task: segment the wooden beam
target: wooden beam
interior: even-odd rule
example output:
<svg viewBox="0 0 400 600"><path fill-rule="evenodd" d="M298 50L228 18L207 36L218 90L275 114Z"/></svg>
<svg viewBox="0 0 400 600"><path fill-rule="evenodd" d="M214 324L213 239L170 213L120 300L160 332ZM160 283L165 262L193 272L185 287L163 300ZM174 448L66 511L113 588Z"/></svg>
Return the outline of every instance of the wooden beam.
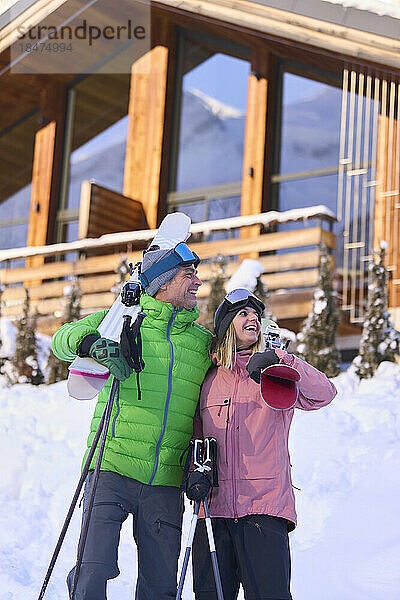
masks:
<svg viewBox="0 0 400 600"><path fill-rule="evenodd" d="M311 308L311 299L309 300L295 301L291 299L293 294L290 293L283 295L271 296L268 303L269 308L274 316L275 316L278 322L284 319L288 319L305 318L308 314Z"/></svg>
<svg viewBox="0 0 400 600"><path fill-rule="evenodd" d="M320 253L318 249L299 252L295 251L283 254L277 254L259 257L258 261L263 265L264 273L282 273L295 270L317 268L320 261ZM199 277L202 281L210 279L212 276L213 267L210 263L202 262L198 267L198 271ZM230 260L225 269L225 277L230 278L237 270L239 266L239 261L235 260ZM289 272L284 274L288 277L292 276Z"/></svg>
<svg viewBox="0 0 400 600"><path fill-rule="evenodd" d="M159 178L159 192L157 218L157 225L159 225L167 213L167 195L169 191L171 160L171 154L173 142L173 134L176 97L176 87L175 83L176 71L177 35L176 30L176 26L170 16L166 16L160 17L156 12L152 10L152 14L151 29L153 46L161 45L168 48L167 83L166 87L163 134L161 160Z"/></svg>
<svg viewBox="0 0 400 600"><path fill-rule="evenodd" d="M263 37L267 40L274 40L293 47L310 47L321 54L330 56L335 55L355 61L364 61L368 64L374 63L400 69L399 40L337 24L312 17L303 16L292 11L286 11L282 8L275 8L247 0L239 0L211 2L204 0L160 0L158 6L163 6L193 15L198 20L213 20L244 31L250 32ZM326 64L323 57L321 64Z"/></svg>
<svg viewBox="0 0 400 600"><path fill-rule="evenodd" d="M95 276L97 277L82 277L79 281L80 291L84 294L104 292L109 292L111 288L115 283L117 278L115 272L114 274ZM64 296L64 291L65 287L70 286L70 282L66 280L62 281L54 281L37 286L28 287L31 299L43 299L56 297L61 298ZM2 296L3 303L16 302L23 302L25 298L25 288L21 286L6 288Z"/></svg>
<svg viewBox="0 0 400 600"><path fill-rule="evenodd" d="M265 49L252 47L251 54L251 71L248 81L247 105L243 163L241 208L241 215L256 214L262 212L265 162L267 105L268 93L268 81L270 58ZM239 235L243 238L256 236L259 231L259 226L242 228ZM253 253L252 258L257 258L257 253Z"/></svg>
<svg viewBox="0 0 400 600"><path fill-rule="evenodd" d="M40 246L46 244L47 235L49 220L49 213L51 190L56 123L52 122L37 132L35 140L35 145L33 166L31 199L27 241L27 246ZM26 258L27 267L43 264L45 259L41 256L35 256Z"/></svg>
<svg viewBox="0 0 400 600"><path fill-rule="evenodd" d="M318 227L306 229L280 232L261 235L257 237L246 239L233 239L211 242L205 242L189 245L202 259L211 258L221 253L226 256L240 255L251 252L259 252L274 251L279 249L318 245L322 243L329 248L335 248L335 235Z"/></svg>
<svg viewBox="0 0 400 600"><path fill-rule="evenodd" d="M262 281L269 290L300 288L309 287L314 288L318 281L319 269L309 269L305 270L293 271L278 273L272 273L262 276Z"/></svg>
<svg viewBox="0 0 400 600"><path fill-rule="evenodd" d="M111 292L105 292L107 293L91 294L84 295L81 300L81 309L90 309L90 312L110 307L113 303L115 299L115 295ZM60 298L53 298L37 301L31 301L31 306L34 311L37 308L39 315L56 315L62 313L62 307L60 302ZM21 314L21 305L14 305L10 306L6 306L2 308L2 316L15 317Z"/></svg>
<svg viewBox="0 0 400 600"><path fill-rule="evenodd" d="M27 241L27 246L40 246L52 243L54 239L55 220L58 204L61 176L66 98L66 86L58 81L43 90L41 97L40 110L40 117L43 127L36 132L33 165L30 215L28 230ZM33 257L26 260L27 267L44 263L44 257Z"/></svg>
<svg viewBox="0 0 400 600"><path fill-rule="evenodd" d="M290 289L297 288L314 288L318 280L319 270L317 269L309 269L307 270L295 271L284 273L277 273L265 275L262 276L262 281L269 290L285 289L288 293ZM211 291L211 287L209 283L204 283L199 289L197 296L200 298L208 297Z"/></svg>
<svg viewBox="0 0 400 600"><path fill-rule="evenodd" d="M140 201L144 209L149 227L154 229L157 225L161 166L162 159L164 124L167 88L167 77L170 58L170 52L167 47L159 45L153 48L133 64L131 75L131 84L129 106L129 119L124 176L123 194Z"/></svg>
<svg viewBox="0 0 400 600"><path fill-rule="evenodd" d="M387 242L386 259L386 264L389 270L390 277L389 284L389 308L400 307L400 177L400 123L391 110L391 114L386 114L386 106L382 107L384 114L379 115L378 126L378 143L376 180L379 182L376 189L376 197L374 219L374 248L379 248L382 241Z"/></svg>
<svg viewBox="0 0 400 600"><path fill-rule="evenodd" d="M119 254L92 257L74 262L65 261L61 262L48 263L41 266L28 268L4 269L0 270L0 282L4 285L20 282L28 278L31 280L43 280L63 277L94 274L95 273L104 273L115 270L121 258ZM142 252L137 252L129 255L129 260L133 262L141 258Z"/></svg>

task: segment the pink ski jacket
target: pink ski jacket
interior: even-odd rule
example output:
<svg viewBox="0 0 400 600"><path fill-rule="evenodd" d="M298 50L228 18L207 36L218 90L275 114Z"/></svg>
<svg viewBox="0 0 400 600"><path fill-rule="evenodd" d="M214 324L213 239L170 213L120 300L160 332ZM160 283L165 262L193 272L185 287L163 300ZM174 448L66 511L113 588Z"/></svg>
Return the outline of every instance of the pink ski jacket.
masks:
<svg viewBox="0 0 400 600"><path fill-rule="evenodd" d="M295 502L291 478L291 468L288 447L288 435L295 408L309 411L318 409L330 403L337 393L336 388L325 375L299 358L282 350L276 349L280 362L295 367L300 373L299 394L295 407L285 412L268 408L261 396L259 387L250 377L245 367L251 355L250 351L238 352L235 368L230 370L218 365L210 369L203 383L199 405L203 436L214 436L218 445L218 465L219 487L213 488L210 503L210 514L214 517L237 518L252 514L266 514L288 519L288 530L294 529L296 522Z"/></svg>

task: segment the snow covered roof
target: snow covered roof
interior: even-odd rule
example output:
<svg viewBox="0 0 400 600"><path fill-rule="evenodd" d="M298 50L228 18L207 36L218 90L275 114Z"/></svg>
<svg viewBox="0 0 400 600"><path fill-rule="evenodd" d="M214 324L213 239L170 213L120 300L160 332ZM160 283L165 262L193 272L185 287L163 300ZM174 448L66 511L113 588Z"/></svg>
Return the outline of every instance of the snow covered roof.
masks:
<svg viewBox="0 0 400 600"><path fill-rule="evenodd" d="M400 29L398 20L400 19L400 0L250 0L253 2L274 8L313 18L363 31L396 39L400 39Z"/></svg>
<svg viewBox="0 0 400 600"><path fill-rule="evenodd" d="M400 4L399 0L323 0L323 2L337 4L347 8L350 7L356 8L360 10L367 11L380 15L392 16L398 18L400 17Z"/></svg>

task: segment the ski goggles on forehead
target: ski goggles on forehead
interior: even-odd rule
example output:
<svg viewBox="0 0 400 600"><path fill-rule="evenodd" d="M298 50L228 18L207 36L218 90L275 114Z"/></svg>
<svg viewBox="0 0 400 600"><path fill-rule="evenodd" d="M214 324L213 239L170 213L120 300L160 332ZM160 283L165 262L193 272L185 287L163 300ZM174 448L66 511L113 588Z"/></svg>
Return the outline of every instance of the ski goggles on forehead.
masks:
<svg viewBox="0 0 400 600"><path fill-rule="evenodd" d="M225 300L227 301L233 305L239 303L239 302L243 302L250 298L252 298L256 300L259 300L248 290L244 288L238 288L230 292L225 296Z"/></svg>
<svg viewBox="0 0 400 600"><path fill-rule="evenodd" d="M177 267L180 267L192 265L196 268L200 262L198 255L190 250L190 248L183 242L179 242L171 252L140 274L139 278L143 286L147 286L155 279L162 274L167 272Z"/></svg>
<svg viewBox="0 0 400 600"><path fill-rule="evenodd" d="M176 263L182 266L189 265L193 264L196 268L200 262L200 259L197 254L190 250L190 248L184 242L180 242L173 250L172 256L173 256L180 262Z"/></svg>
<svg viewBox="0 0 400 600"><path fill-rule="evenodd" d="M233 290L226 295L224 300L230 304L229 312L232 310L236 310L243 307L249 306L253 307L260 316L261 316L266 306L248 290L244 288L238 288Z"/></svg>

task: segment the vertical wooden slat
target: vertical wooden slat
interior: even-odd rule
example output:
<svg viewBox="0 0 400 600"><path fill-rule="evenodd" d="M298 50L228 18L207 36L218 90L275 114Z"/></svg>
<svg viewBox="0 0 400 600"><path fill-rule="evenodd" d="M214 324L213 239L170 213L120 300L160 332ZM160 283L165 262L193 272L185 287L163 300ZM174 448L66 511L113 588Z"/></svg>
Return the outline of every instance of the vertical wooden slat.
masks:
<svg viewBox="0 0 400 600"><path fill-rule="evenodd" d="M27 239L27 245L32 246L48 244L54 242L54 233L56 213L58 204L61 175L63 145L66 92L64 84L56 82L42 92L40 106L40 113L43 126L38 131L35 137L30 214ZM26 260L27 266L43 264L44 260L42 257L33 257Z"/></svg>
<svg viewBox="0 0 400 600"><path fill-rule="evenodd" d="M163 141L167 86L167 77L170 54L168 47L157 45L132 65L129 110L129 122L124 177L124 194L142 203L149 227L154 229L157 225L157 221Z"/></svg>
<svg viewBox="0 0 400 600"><path fill-rule="evenodd" d="M92 183L88 180L84 180L81 185L81 186L79 213L78 236L79 239L84 239L88 237L89 221L90 210L91 196Z"/></svg>
<svg viewBox="0 0 400 600"><path fill-rule="evenodd" d="M385 240L388 245L386 255L386 263L392 275L389 287L389 306L393 308L399 305L399 289L398 267L400 260L398 242L399 232L400 186L400 167L399 144L397 137L399 133L398 115L394 108L397 101L397 86L391 86L389 97L382 100L382 107L378 125L378 141L377 178L379 182L376 195L376 204L374 224L374 247L379 248L380 243ZM388 112L386 106L390 107Z"/></svg>
<svg viewBox="0 0 400 600"><path fill-rule="evenodd" d="M396 123L395 146L395 163L394 172L395 184L398 192L395 201L394 208L395 206L393 227L394 231L393 248L395 259L395 269L393 273L393 278L395 282L393 285L393 305L400 308L400 249L399 245L400 229L400 217L399 213L400 209L400 84L397 84L397 100Z"/></svg>
<svg viewBox="0 0 400 600"><path fill-rule="evenodd" d="M381 103L380 114L378 119L377 160L376 174L377 182L374 229L374 248L379 248L380 241L387 241L385 228L386 220L386 199L385 195L386 191L387 167L387 146L388 128L387 105L387 81L383 79L382 84Z"/></svg>
<svg viewBox="0 0 400 600"><path fill-rule="evenodd" d="M263 50L253 48L251 55L251 71L248 82L246 123L244 147L241 206L241 215L256 214L262 212L265 171L265 160L267 113L270 69L270 56ZM256 235L259 231L259 226L242 228L240 237L250 237Z"/></svg>
<svg viewBox="0 0 400 600"><path fill-rule="evenodd" d="M27 239L27 246L38 246L45 245L47 236L51 190L54 153L54 146L56 131L56 122L51 122L36 133L33 163L32 184L30 214ZM37 266L44 263L43 257L35 257L27 258L26 262L27 266Z"/></svg>

